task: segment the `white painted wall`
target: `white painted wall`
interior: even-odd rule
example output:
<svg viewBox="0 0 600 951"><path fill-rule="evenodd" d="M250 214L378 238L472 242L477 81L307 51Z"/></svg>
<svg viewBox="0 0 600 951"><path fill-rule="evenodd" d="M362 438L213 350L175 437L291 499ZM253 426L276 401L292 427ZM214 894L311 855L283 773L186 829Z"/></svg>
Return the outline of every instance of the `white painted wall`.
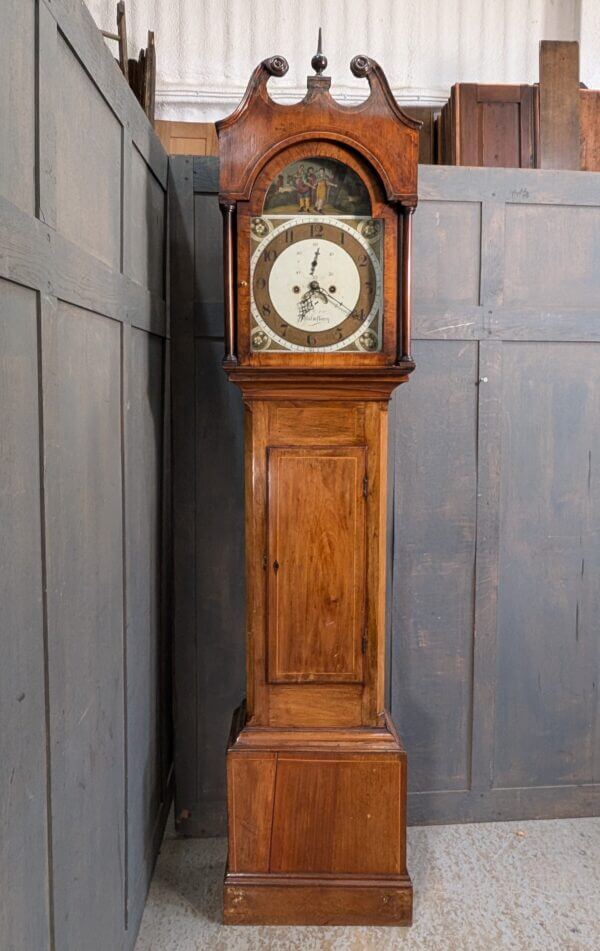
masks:
<svg viewBox="0 0 600 951"><path fill-rule="evenodd" d="M334 94L347 101L364 97L365 83L354 79L349 72L349 60L361 51L380 61L400 102L432 104L444 102L454 81L533 83L538 79L538 45L540 39L579 39L581 44L581 78L591 88L600 88L600 0L126 0L131 56L146 42L146 30L155 29L157 53L157 117L209 122L229 113L240 99L253 67L263 58L281 52L288 60L291 68L285 79L271 81L275 98L290 100L302 98L319 25L323 27L325 52L329 60L328 74L332 76ZM86 0L100 28L114 30L116 0Z"/></svg>

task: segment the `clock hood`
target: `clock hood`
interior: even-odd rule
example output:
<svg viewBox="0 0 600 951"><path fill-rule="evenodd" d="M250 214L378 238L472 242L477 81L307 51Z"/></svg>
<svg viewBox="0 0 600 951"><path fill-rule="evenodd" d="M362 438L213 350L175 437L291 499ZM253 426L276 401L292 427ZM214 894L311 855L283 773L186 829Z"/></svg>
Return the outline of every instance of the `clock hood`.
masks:
<svg viewBox="0 0 600 951"><path fill-rule="evenodd" d="M235 111L228 117L216 123L220 156L220 198L223 202L248 200L254 183L262 167L280 151L297 143L312 140L338 142L361 154L377 173L382 183L388 201L410 206L416 205L418 149L420 122L409 117L400 108L394 97L381 67L367 55L356 55L349 64L353 74L368 81L371 95L363 102L349 107L338 102L330 94L330 78L319 74L308 77L306 97L300 102L289 105L275 102L269 95L267 84L272 77L281 77L288 72L288 64L284 57L276 55L262 61L253 72L244 96ZM326 60L319 50L312 63L318 73Z"/></svg>

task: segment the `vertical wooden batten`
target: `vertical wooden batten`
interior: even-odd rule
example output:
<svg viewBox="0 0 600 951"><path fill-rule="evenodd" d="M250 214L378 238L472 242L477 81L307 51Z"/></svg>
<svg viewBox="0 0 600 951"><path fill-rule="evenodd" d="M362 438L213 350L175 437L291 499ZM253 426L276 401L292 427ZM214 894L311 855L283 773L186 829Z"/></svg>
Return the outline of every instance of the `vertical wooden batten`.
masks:
<svg viewBox="0 0 600 951"><path fill-rule="evenodd" d="M539 136L538 167L548 169L580 169L580 95L579 72L579 42L555 41L541 41L540 46L539 95Z"/></svg>
<svg viewBox="0 0 600 951"><path fill-rule="evenodd" d="M176 687L176 700L174 717L175 757L179 795L175 816L176 828L189 817L190 805L198 800L197 777L200 755L198 743L199 727L186 713L188 698L195 696L198 689L196 633L193 639L189 633L196 628L196 578L194 564L197 555L195 506L196 460L195 440L189 436L196 431L196 403L194 333L194 275L193 264L194 230L193 163L190 157L170 165L169 180L169 249L171 265L170 280L173 447L172 491L173 507L173 587L174 675Z"/></svg>
<svg viewBox="0 0 600 951"><path fill-rule="evenodd" d="M36 128L37 151L36 168L36 216L51 228L56 228L56 125L55 121L56 107L55 97L57 80L56 71L57 47L57 23L45 3L41 2L37 6L38 55L36 59L37 93Z"/></svg>

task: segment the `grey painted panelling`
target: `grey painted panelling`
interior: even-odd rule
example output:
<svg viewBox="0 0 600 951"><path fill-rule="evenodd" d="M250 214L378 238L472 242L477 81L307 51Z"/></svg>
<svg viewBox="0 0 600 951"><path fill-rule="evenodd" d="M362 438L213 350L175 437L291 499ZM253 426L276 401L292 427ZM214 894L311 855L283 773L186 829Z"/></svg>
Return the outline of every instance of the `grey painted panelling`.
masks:
<svg viewBox="0 0 600 951"><path fill-rule="evenodd" d="M0 117L5 134L0 145L0 369L2 554L0 558L1 624L2 809L0 823L0 948L15 951L131 951L171 797L172 755L167 621L169 520L167 516L169 433L165 365L168 355L164 234L167 157L85 7L79 0L38 0L37 31L29 2L7 3L0 42ZM32 124L37 113L39 161L34 162Z"/></svg>
<svg viewBox="0 0 600 951"><path fill-rule="evenodd" d="M540 205L527 206L507 204L505 242L506 253L505 274L505 303L529 306L576 308L593 308L597 313L600 308L600 283L598 279L598 262L600 258L600 207L557 206L550 208Z"/></svg>
<svg viewBox="0 0 600 951"><path fill-rule="evenodd" d="M16 951L43 950L49 948L49 933L46 767L46 722L44 696L44 629L42 600L38 406L37 313L36 292L0 281L0 405L2 409L2 436L0 452L0 517L2 543L0 547L0 598L3 636L0 669L0 803L0 932L2 947Z"/></svg>
<svg viewBox="0 0 600 951"><path fill-rule="evenodd" d="M2 17L3 27L0 33L0 109L0 193L24 211L33 214L35 207L35 170L36 166L35 143L35 49L33 42L16 44L12 41L15 35L34 38L36 0L5 0L2 6ZM5 28L10 21L11 29Z"/></svg>
<svg viewBox="0 0 600 951"><path fill-rule="evenodd" d="M91 951L119 947L124 915L124 724L122 504L121 483L120 325L61 303L54 312L42 324L42 373L44 406L49 695L51 733L54 885L56 942L59 948L80 948L84 933L81 909L85 909L85 945Z"/></svg>
<svg viewBox="0 0 600 951"><path fill-rule="evenodd" d="M194 298L195 306L194 332L196 336L204 336L221 337L223 333L223 279L222 256L222 230L220 210L214 194L196 194L194 198L194 252L197 262L212 260L216 263L212 268L195 267L194 272Z"/></svg>
<svg viewBox="0 0 600 951"><path fill-rule="evenodd" d="M127 679L127 789L128 809L127 844L130 906L142 910L152 867L152 855L162 801L161 750L160 740L163 684L162 654L161 551L162 544L161 501L163 482L163 382L164 340L132 329L129 343L125 425L126 431L125 474L127 621L126 659ZM144 389L135 384L141 380L147 381Z"/></svg>
<svg viewBox="0 0 600 951"><path fill-rule="evenodd" d="M410 753L411 790L467 789L470 781L474 574L475 554L477 421L477 344L471 341L415 341L414 352L419 369L408 386L403 386L396 398L395 431L395 541L392 596L393 628L391 655L392 715Z"/></svg>
<svg viewBox="0 0 600 951"><path fill-rule="evenodd" d="M198 187L209 186L211 194L192 194L192 162L186 158L172 161L170 194L173 315L174 483L176 750L176 822L181 832L208 835L223 829L223 804L225 791L224 752L233 710L243 694L245 680L244 593L243 507L240 503L243 490L243 411L239 391L229 383L221 367L223 344L221 340L223 305L220 214L214 189L217 179L193 176ZM192 265L194 256L212 263L200 271Z"/></svg>
<svg viewBox="0 0 600 951"><path fill-rule="evenodd" d="M195 394L195 358L193 316L193 294L194 272L193 256L194 234L193 222L194 206L192 185L193 165L191 157L171 161L169 172L169 222L172 412L173 603L174 729L174 752L176 780L176 821L188 815L178 806L181 800L188 803L197 799L196 780L198 768L198 719L194 710L197 690L197 641L195 579L196 572L195 505L196 417Z"/></svg>
<svg viewBox="0 0 600 951"><path fill-rule="evenodd" d="M121 322L162 335L166 333L166 309L164 300L117 271L112 270L99 260L56 233L53 228L25 215L4 199L0 198L0 241L3 251L0 261L0 277L29 286L83 308L97 312Z"/></svg>
<svg viewBox="0 0 600 951"><path fill-rule="evenodd" d="M133 146L132 158L130 204L128 211L131 229L130 274L134 281L148 288L159 296L164 297L165 205L165 191L157 180L137 149Z"/></svg>
<svg viewBox="0 0 600 951"><path fill-rule="evenodd" d="M506 343L503 361L502 463L498 625L498 686L496 708L494 786L502 787L591 783L600 779L593 769L598 740L592 727L596 714L600 652L598 621L600 614L600 480L596 476L600 451L600 348L598 344Z"/></svg>
<svg viewBox="0 0 600 951"><path fill-rule="evenodd" d="M587 493L588 470L593 499L597 434L596 355L600 314L598 273L590 269L597 236L592 228L600 209L600 177L592 173L421 167L415 227L415 375L395 396L391 423L395 452L390 704L409 751L410 815L411 822L468 821L600 813L598 758L597 536ZM229 712L243 688L243 620L230 579L203 578L205 569L222 557L231 567L236 545L241 556L243 498L235 476L241 463L241 443L221 367L222 295L215 278L221 267L214 159L194 159L194 197L190 159L178 158L171 163L179 189L177 206L181 230L172 248L180 288L177 373L182 372L174 466L181 476L181 491L174 499L174 516L179 525L174 571L181 613L175 615L178 746L180 829L189 833L223 832L226 820L223 793L224 741ZM228 513L225 521L205 512L204 492ZM206 453L212 454L225 497L219 496ZM189 353L192 334L197 336L194 365ZM190 445L189 432L197 432L195 448ZM234 474L224 475L227 460Z"/></svg>
<svg viewBox="0 0 600 951"><path fill-rule="evenodd" d="M196 405L204 410L197 415L196 446L196 555L197 641L198 755L196 787L202 807L212 817L225 796L224 751L231 724L232 713L245 690L245 643L244 632L245 608L244 513L239 501L243 494L243 406L238 388L229 383L221 367L223 345L221 341L196 340ZM183 790L178 789L178 803L184 809ZM213 544L208 540L219 539L220 543Z"/></svg>
<svg viewBox="0 0 600 951"><path fill-rule="evenodd" d="M51 11L61 33L74 50L94 84L98 88L122 126L127 129L136 146L162 185L166 187L168 163L168 157L146 116L119 70L115 68L114 50L110 49L96 26L86 4L78 0L40 0Z"/></svg>
<svg viewBox="0 0 600 951"><path fill-rule="evenodd" d="M479 202L422 201L415 216L414 231L414 260L419 262L414 271L414 295L420 304L436 303L479 304L481 207Z"/></svg>
<svg viewBox="0 0 600 951"><path fill-rule="evenodd" d="M59 34L57 52L58 100L56 106L57 227L60 233L117 271L120 265L121 195L121 127L116 117L67 44Z"/></svg>

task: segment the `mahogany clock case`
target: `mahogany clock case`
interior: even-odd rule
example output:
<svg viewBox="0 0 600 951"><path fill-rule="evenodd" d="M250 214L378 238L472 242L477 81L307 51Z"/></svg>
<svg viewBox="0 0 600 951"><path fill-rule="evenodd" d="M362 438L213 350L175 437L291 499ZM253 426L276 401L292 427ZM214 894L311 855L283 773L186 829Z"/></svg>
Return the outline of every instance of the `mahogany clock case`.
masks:
<svg viewBox="0 0 600 951"><path fill-rule="evenodd" d="M304 102L287 107L271 100L266 83L288 69L281 56L260 63L236 112L217 125L220 147L220 201L224 216L226 354L223 367L244 396L245 447L247 699L234 716L227 756L229 847L224 889L224 920L231 924L410 924L412 913L412 885L405 865L407 757L385 707L385 632L387 420L389 397L415 367L410 356L410 228L416 193L419 124L403 116L377 63L363 56L353 59L352 72L369 80L370 95L360 106L343 107L331 97L326 76L310 77ZM381 228L380 257L381 336L375 348L290 350L253 348L251 252L253 223L272 212L273 184L293 166L307 161L342 165L360 182L358 207ZM315 202L303 188L293 215L334 214L340 210L324 207L324 188ZM303 273L303 293L332 291ZM292 267L286 277L286 294L299 281ZM323 56L312 64L320 72Z"/></svg>

